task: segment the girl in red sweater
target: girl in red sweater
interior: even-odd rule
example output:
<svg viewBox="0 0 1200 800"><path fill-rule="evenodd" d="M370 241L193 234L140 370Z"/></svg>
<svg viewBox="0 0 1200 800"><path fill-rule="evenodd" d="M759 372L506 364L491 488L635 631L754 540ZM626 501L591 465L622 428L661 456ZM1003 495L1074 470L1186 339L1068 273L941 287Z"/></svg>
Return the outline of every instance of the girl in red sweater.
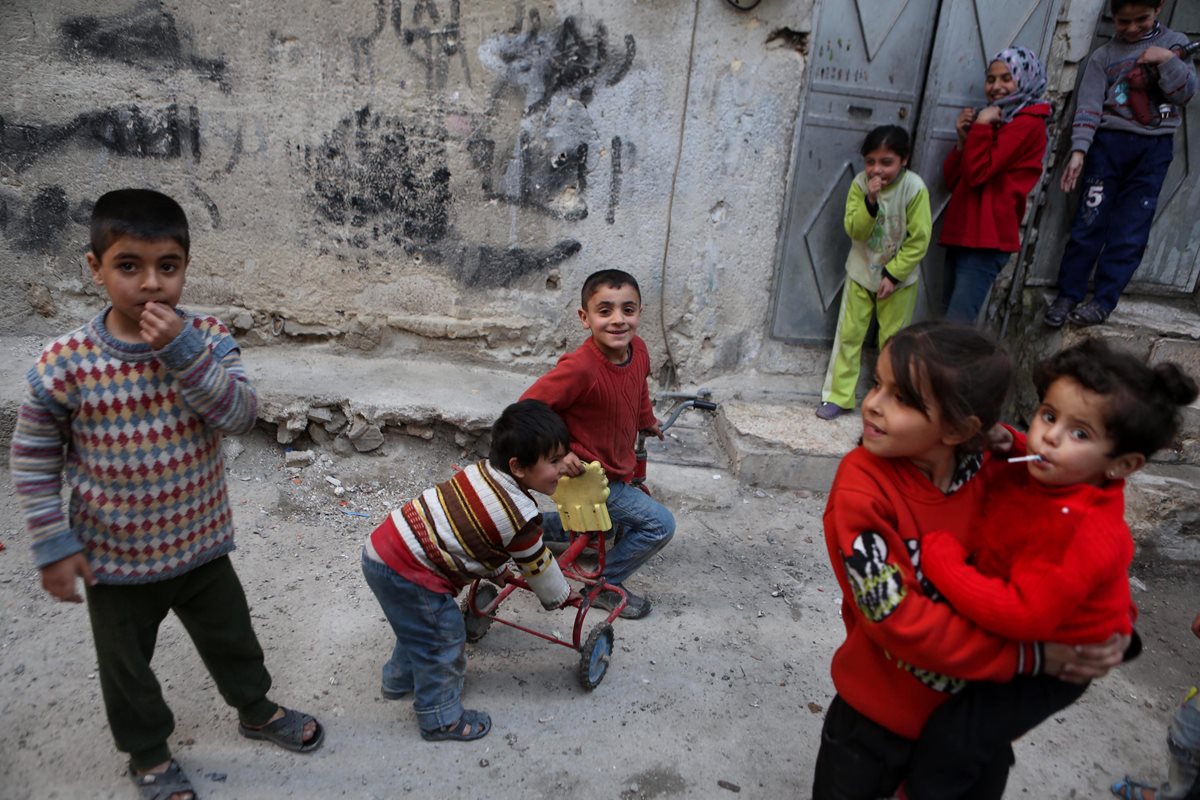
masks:
<svg viewBox="0 0 1200 800"><path fill-rule="evenodd" d="M1036 55L1025 47L1011 47L995 55L986 73L987 104L983 109L964 108L956 121L958 144L943 161L943 176L952 194L945 211L939 244L946 248L944 288L947 320L974 324L999 271L1019 248L1019 228L1025 213L1027 196L1041 177L1047 141L1046 122L1052 107L1041 99L1046 87L1046 74Z"/></svg>
<svg viewBox="0 0 1200 800"><path fill-rule="evenodd" d="M1131 354L1114 350L1101 340L1091 339L1063 351L1039 365L1034 377L1040 403L1027 436L1013 431L1013 452L1023 463L995 459L981 471L986 492L978 522L962 537L935 530L922 539L923 573L956 611L992 633L1015 639L1089 643L1114 633L1131 634L1134 609L1127 574L1135 547L1124 517L1123 491L1126 478L1175 437L1180 421L1179 408L1197 398L1197 384L1172 362L1150 367ZM988 763L1011 754L1010 742L1077 700L1087 686L1042 678L972 685L935 711L921 733L905 784L909 800L977 797L970 790Z"/></svg>
<svg viewBox="0 0 1200 800"><path fill-rule="evenodd" d="M986 432L995 424L1009 384L1010 366L1007 355L982 333L964 326L922 322L899 332L889 340L877 360L875 380L862 405L863 444L848 454L839 467L823 518L832 567L843 591L842 616L848 635L833 657L832 674L837 693L826 714L814 780L813 800L871 800L894 793L906 776L916 740L931 712L970 681L1011 681L1016 675L1069 674L1085 679L1101 675L1120 660L1125 640L1076 653L1070 645L1017 641L988 632L957 613L932 588L922 571L923 533L941 528L964 534L977 519L984 484L973 476L992 459L982 451ZM1003 761L978 780L967 797L1000 797L1010 762ZM1094 660L1064 669L1068 661L1091 656Z"/></svg>

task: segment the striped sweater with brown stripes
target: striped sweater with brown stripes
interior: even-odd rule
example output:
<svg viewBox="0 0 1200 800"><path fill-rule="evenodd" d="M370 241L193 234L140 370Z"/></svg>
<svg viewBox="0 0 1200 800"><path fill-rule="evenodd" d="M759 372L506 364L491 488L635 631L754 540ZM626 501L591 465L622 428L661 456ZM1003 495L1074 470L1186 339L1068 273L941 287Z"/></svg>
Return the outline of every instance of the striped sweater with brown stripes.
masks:
<svg viewBox="0 0 1200 800"><path fill-rule="evenodd" d="M396 533L387 542L378 540L379 531L371 538L374 548L386 563L388 552L401 545L423 567L446 578L458 589L477 577L492 577L500 573L511 558L546 609L557 608L568 598L569 587L554 558L542 541L541 518L534 499L509 475L482 460L456 473L452 478L431 488L390 514Z"/></svg>

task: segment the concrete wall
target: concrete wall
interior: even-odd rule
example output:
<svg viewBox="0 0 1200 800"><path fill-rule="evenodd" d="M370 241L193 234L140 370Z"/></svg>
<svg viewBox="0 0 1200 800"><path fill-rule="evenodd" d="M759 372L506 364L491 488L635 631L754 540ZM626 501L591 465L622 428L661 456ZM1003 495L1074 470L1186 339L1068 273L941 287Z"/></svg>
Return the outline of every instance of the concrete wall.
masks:
<svg viewBox="0 0 1200 800"><path fill-rule="evenodd" d="M84 264L89 209L100 192L127 185L160 187L181 201L192 224L193 260L184 303L220 309L247 344L330 338L354 347L540 365L581 336L573 314L580 282L592 269L621 266L641 278L647 307L642 330L659 365L669 354L684 382L753 366L765 335L777 232L804 69L812 1L767 0L750 14L713 0L530 2L518 0L296 0L263 4L66 0L5 0L0 18L0 125L0 334L60 332L101 306Z"/></svg>

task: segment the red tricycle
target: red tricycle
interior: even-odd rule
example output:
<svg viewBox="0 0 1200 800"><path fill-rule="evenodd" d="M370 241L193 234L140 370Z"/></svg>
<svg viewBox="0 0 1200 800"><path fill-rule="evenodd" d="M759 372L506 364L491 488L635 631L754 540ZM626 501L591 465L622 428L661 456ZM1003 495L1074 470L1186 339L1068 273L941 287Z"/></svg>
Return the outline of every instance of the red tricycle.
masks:
<svg viewBox="0 0 1200 800"><path fill-rule="evenodd" d="M582 686L589 691L597 687L606 674L614 643L612 624L626 606L627 598L622 588L602 580L605 564L606 534L613 528L606 503L609 492L607 479L599 462L591 462L580 477L562 479L553 498L560 514L563 528L569 535L567 548L557 559L564 576L579 585L579 596L567 605L576 609L570 642L495 615L499 605L517 589L532 591L526 580L510 572L502 589L482 580L473 581L462 604L467 641L474 643L482 639L494 621L524 631L547 641L574 649L581 654L577 674ZM693 395L670 395L677 401L660 429L665 432L688 407L714 411L717 407L706 391ZM583 639L585 620L597 595L606 590L618 593L620 600ZM637 441L638 467L633 483L644 489L645 457L643 438L640 434ZM590 570L578 562L585 550L595 552L596 566Z"/></svg>

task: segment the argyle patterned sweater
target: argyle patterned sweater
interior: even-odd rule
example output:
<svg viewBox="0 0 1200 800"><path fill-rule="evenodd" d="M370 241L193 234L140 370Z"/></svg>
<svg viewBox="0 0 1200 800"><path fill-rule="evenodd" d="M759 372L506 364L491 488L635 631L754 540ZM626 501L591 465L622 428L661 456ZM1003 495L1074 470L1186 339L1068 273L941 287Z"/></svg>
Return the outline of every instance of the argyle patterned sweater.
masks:
<svg viewBox="0 0 1200 800"><path fill-rule="evenodd" d="M226 489L220 434L249 432L256 419L257 397L244 372L236 343L219 319L180 311L185 329L162 350L117 340L105 328L106 309L86 325L51 342L28 373L29 395L20 410L11 448L11 471L39 568L81 551L86 553L97 581L108 585L156 582L188 571L234 550L232 516ZM69 509L65 515L61 494L64 481L69 490Z"/></svg>

